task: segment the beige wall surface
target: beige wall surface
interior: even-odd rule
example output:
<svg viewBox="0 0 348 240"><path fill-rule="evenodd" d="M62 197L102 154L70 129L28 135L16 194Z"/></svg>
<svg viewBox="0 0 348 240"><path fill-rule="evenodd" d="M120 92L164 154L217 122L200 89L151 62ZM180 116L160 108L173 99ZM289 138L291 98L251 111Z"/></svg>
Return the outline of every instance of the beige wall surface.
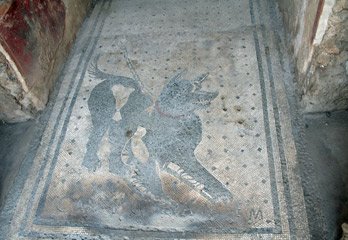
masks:
<svg viewBox="0 0 348 240"><path fill-rule="evenodd" d="M301 93L301 105L304 112L314 112L338 110L348 108L348 95L347 64L348 56L347 52L348 48L348 0L313 0L309 1L295 0L278 0L279 8L282 13L289 40L290 51L293 56L295 64L295 70L297 71L299 92Z"/></svg>

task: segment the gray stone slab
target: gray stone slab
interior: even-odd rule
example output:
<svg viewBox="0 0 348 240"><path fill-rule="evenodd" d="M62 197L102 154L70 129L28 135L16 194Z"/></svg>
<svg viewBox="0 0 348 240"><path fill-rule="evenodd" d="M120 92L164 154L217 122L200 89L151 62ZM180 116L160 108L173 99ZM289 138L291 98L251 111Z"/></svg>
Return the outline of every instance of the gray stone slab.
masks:
<svg viewBox="0 0 348 240"><path fill-rule="evenodd" d="M267 1L99 1L79 38L78 44L83 50L74 53L64 71L60 88L52 108L42 140L17 203L8 233L10 239L62 238L89 239L177 238L214 239L269 239L309 238L301 185L296 170L296 153L285 88L282 81L288 73L284 66L284 59L275 40L269 11L273 5Z"/></svg>

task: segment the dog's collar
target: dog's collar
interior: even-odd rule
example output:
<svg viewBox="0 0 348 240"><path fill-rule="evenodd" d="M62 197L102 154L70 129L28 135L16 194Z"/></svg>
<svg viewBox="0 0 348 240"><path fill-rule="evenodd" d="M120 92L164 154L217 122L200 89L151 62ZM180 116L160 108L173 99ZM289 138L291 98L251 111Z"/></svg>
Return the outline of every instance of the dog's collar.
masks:
<svg viewBox="0 0 348 240"><path fill-rule="evenodd" d="M180 115L175 115L162 111L158 104L157 100L155 103L155 108L158 113L162 116L168 117L170 118L177 119L185 117L185 115L184 114Z"/></svg>

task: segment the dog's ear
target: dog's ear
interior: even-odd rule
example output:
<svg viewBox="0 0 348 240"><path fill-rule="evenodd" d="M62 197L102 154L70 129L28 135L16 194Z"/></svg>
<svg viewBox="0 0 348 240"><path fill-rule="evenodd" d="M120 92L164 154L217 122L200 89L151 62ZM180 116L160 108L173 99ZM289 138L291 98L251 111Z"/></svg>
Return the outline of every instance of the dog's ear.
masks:
<svg viewBox="0 0 348 240"><path fill-rule="evenodd" d="M183 74L184 76L187 72L187 69L186 68L182 70L176 72L174 76L173 76L169 82L169 83L173 83L177 81L177 80L181 80L183 78Z"/></svg>

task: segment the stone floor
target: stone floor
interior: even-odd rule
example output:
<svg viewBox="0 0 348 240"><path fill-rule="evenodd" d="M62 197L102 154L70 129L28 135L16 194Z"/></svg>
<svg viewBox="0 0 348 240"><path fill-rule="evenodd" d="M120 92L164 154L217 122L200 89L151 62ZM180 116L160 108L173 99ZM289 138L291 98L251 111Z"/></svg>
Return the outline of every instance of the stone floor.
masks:
<svg viewBox="0 0 348 240"><path fill-rule="evenodd" d="M305 124L304 136L307 156L305 161L300 162L302 169L302 177L306 201L308 215L311 232L315 235L312 239L336 239L337 236L341 236L341 224L348 221L348 150L347 146L348 140L348 111L342 111L340 112L326 113L306 115L304 118Z"/></svg>
<svg viewBox="0 0 348 240"><path fill-rule="evenodd" d="M3 155L7 160L16 155L14 163L4 165L9 172L19 168L17 178L3 177L11 187L2 187L1 192L3 197L0 232L5 239L143 239L166 238L211 239L308 239L314 222L308 223L299 165L302 154L297 152L302 143L301 126L297 121L299 117L293 98L290 67L286 53L275 5L272 0L200 1L104 0L98 2L81 30L74 50L62 73L47 109L40 118L21 127L23 134L28 136L19 151Z"/></svg>

